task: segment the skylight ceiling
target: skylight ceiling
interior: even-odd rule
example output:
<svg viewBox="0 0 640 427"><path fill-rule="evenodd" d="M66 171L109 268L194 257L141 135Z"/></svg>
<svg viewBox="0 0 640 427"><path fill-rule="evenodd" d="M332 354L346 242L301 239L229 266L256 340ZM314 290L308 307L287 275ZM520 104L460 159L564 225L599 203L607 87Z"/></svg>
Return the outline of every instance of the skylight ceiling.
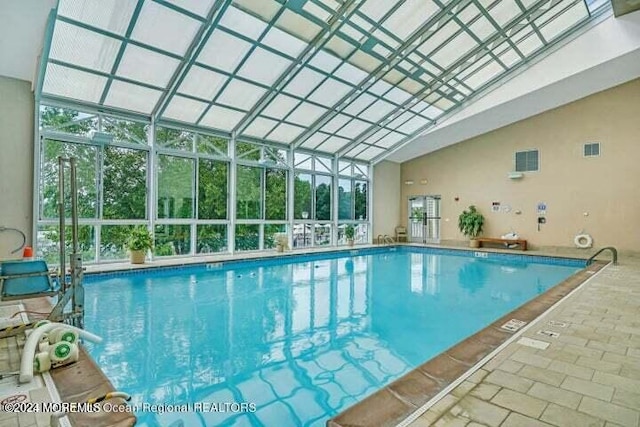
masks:
<svg viewBox="0 0 640 427"><path fill-rule="evenodd" d="M153 116L160 121L182 123L247 136L369 161L415 134L421 132L491 84L589 19L591 13L583 0L410 0L400 1L378 0L138 0L60 0L43 86L43 97L53 99L70 99Z"/></svg>

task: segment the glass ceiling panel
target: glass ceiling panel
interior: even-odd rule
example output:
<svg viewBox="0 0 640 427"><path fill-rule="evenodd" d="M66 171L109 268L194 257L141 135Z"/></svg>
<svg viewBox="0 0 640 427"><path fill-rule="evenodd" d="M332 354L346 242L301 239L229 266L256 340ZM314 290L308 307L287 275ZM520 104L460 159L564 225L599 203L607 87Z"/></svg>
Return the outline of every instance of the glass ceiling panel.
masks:
<svg viewBox="0 0 640 427"><path fill-rule="evenodd" d="M443 68L447 68L449 66L456 60L472 49L477 46L476 42L471 36L464 32L461 32L439 50L431 55L430 59L431 59Z"/></svg>
<svg viewBox="0 0 640 427"><path fill-rule="evenodd" d="M282 123L271 132L267 137L268 139L276 141L288 143L292 141L303 132L305 128Z"/></svg>
<svg viewBox="0 0 640 427"><path fill-rule="evenodd" d="M262 48L258 47L249 56L238 73L238 75L253 81L267 85L271 85L285 70L292 62L283 57L270 52Z"/></svg>
<svg viewBox="0 0 640 427"><path fill-rule="evenodd" d="M362 81L368 77L368 73L352 65L345 61L334 73L334 75L342 79L352 83L356 84Z"/></svg>
<svg viewBox="0 0 640 427"><path fill-rule="evenodd" d="M234 5L248 11L252 12L266 21L270 21L275 15L281 7L281 4L274 0L262 0L258 1L252 0L235 0Z"/></svg>
<svg viewBox="0 0 640 427"><path fill-rule="evenodd" d="M520 61L521 57L516 51L512 49L507 47L509 45L505 44L501 45L500 49L496 49L497 52L499 52L498 57L506 66L510 67Z"/></svg>
<svg viewBox="0 0 640 427"><path fill-rule="evenodd" d="M233 72L252 47L250 43L231 35L224 31L216 30L212 34L197 59L199 62L224 71Z"/></svg>
<svg viewBox="0 0 640 427"><path fill-rule="evenodd" d="M350 117L343 114L338 114L321 129L328 133L334 133L352 119Z"/></svg>
<svg viewBox="0 0 640 427"><path fill-rule="evenodd" d="M169 0L169 2L177 6L190 11L205 18L209 11L215 0Z"/></svg>
<svg viewBox="0 0 640 427"><path fill-rule="evenodd" d="M397 104L401 104L413 97L413 95L401 89L397 88L392 88L389 92L384 95L384 98L393 102Z"/></svg>
<svg viewBox="0 0 640 427"><path fill-rule="evenodd" d="M262 43L288 55L291 57L295 58L306 48L307 44L295 37L275 27L272 27L261 41Z"/></svg>
<svg viewBox="0 0 640 427"><path fill-rule="evenodd" d="M308 68L303 68L287 85L284 90L294 95L305 97L312 91L324 80L325 76L315 71Z"/></svg>
<svg viewBox="0 0 640 427"><path fill-rule="evenodd" d="M328 138L330 137L330 135L325 133L319 132L317 132L307 139L302 145L302 147L310 149L314 149Z"/></svg>
<svg viewBox="0 0 640 427"><path fill-rule="evenodd" d="M200 26L199 22L185 15L154 2L146 1L143 6L139 17L132 33L132 39L179 55L184 55L196 34Z"/></svg>
<svg viewBox="0 0 640 427"><path fill-rule="evenodd" d="M166 87L179 64L179 60L130 44L128 44L116 72L118 76L126 77L138 81L160 87Z"/></svg>
<svg viewBox="0 0 640 427"><path fill-rule="evenodd" d="M152 111L157 102L162 92L144 87L115 80L112 83L105 101L105 105L111 106L148 114Z"/></svg>
<svg viewBox="0 0 640 427"><path fill-rule="evenodd" d="M60 0L58 6L58 14L85 23L94 27L112 32L124 36L136 6L136 2L128 0L103 0L99 1L91 0Z"/></svg>
<svg viewBox="0 0 640 427"><path fill-rule="evenodd" d="M355 138L371 126L371 124L357 119L354 119L343 127L343 128L339 130L338 134L345 137L351 138Z"/></svg>
<svg viewBox="0 0 640 427"><path fill-rule="evenodd" d="M583 2L579 2L557 17L539 28L542 35L548 41L552 40L572 26L585 19L588 18L589 14L588 10ZM566 0L560 3L566 7L567 4L571 4L572 2Z"/></svg>
<svg viewBox="0 0 640 427"><path fill-rule="evenodd" d="M391 132L387 134L387 135L375 142L376 145L384 148L388 148L392 146L398 142L403 138L404 138L404 135L395 132Z"/></svg>
<svg viewBox="0 0 640 427"><path fill-rule="evenodd" d="M232 79L222 93L220 95L217 102L244 110L248 111L262 96L266 91L266 90L257 86L236 79Z"/></svg>
<svg viewBox="0 0 640 427"><path fill-rule="evenodd" d="M201 102L180 96L174 96L171 100L163 115L163 117L194 124L199 118L207 107L206 103Z"/></svg>
<svg viewBox="0 0 640 427"><path fill-rule="evenodd" d="M351 56L350 60L353 64L366 71L370 73L374 72L376 68L380 67L383 63L381 61L366 53L358 50Z"/></svg>
<svg viewBox="0 0 640 427"><path fill-rule="evenodd" d="M357 29L353 26L348 24L346 24L341 27L341 32L346 36L360 43L360 42L364 41L367 36L364 35L364 33Z"/></svg>
<svg viewBox="0 0 640 427"><path fill-rule="evenodd" d="M351 87L339 82L335 79L329 78L309 97L309 99L322 105L325 105L331 107L347 94L351 89Z"/></svg>
<svg viewBox="0 0 640 427"><path fill-rule="evenodd" d="M345 108L345 112L353 115L357 115L361 113L365 109L371 105L372 103L376 101L376 98L366 93L363 93L353 101Z"/></svg>
<svg viewBox="0 0 640 427"><path fill-rule="evenodd" d="M360 117L364 118L375 123L381 119L387 114L393 111L396 107L392 104L382 100L378 100L371 106L360 114Z"/></svg>
<svg viewBox="0 0 640 427"><path fill-rule="evenodd" d="M310 64L315 67L327 73L331 73L341 64L341 60L333 55L325 52L321 50L319 50L314 57L310 60Z"/></svg>
<svg viewBox="0 0 640 427"><path fill-rule="evenodd" d="M397 130L406 134L410 134L416 131L421 127L427 125L429 121L418 116L414 116L414 118L410 119L405 123L400 126Z"/></svg>
<svg viewBox="0 0 640 427"><path fill-rule="evenodd" d="M212 100L218 93L226 81L228 77L225 75L208 70L198 66L193 66L189 71L179 88L180 93L191 95L206 100Z"/></svg>
<svg viewBox="0 0 640 427"><path fill-rule="evenodd" d="M244 116L245 114L234 110L215 105L213 105L198 124L227 131L231 131Z"/></svg>
<svg viewBox="0 0 640 427"><path fill-rule="evenodd" d="M53 64L48 64L43 86L43 92L54 95L85 101L97 103L99 101L108 78Z"/></svg>
<svg viewBox="0 0 640 427"><path fill-rule="evenodd" d="M281 15L276 24L276 26L299 38L308 42L312 41L320 32L322 28L316 24L304 18L298 14L286 9Z"/></svg>
<svg viewBox="0 0 640 427"><path fill-rule="evenodd" d="M267 24L255 17L231 5L225 12L220 22L221 26L231 30L246 37L257 40L267 27Z"/></svg>
<svg viewBox="0 0 640 427"><path fill-rule="evenodd" d="M325 22L330 18L332 14L327 10L321 7L310 1L307 1L303 6L303 10Z"/></svg>
<svg viewBox="0 0 640 427"><path fill-rule="evenodd" d="M482 16L472 24L468 27L480 40L484 40L491 36L497 32L496 28L486 17Z"/></svg>
<svg viewBox="0 0 640 427"><path fill-rule="evenodd" d="M309 126L314 122L321 116L329 110L306 102L304 102L291 112L291 114L287 117L287 121L305 126Z"/></svg>
<svg viewBox="0 0 640 427"><path fill-rule="evenodd" d="M255 137L262 138L266 136L274 127L278 125L278 122L274 120L262 117L258 117L245 129L244 134Z"/></svg>
<svg viewBox="0 0 640 427"><path fill-rule="evenodd" d="M393 2L386 0L367 0L360 8L360 12L368 17L374 22L379 22L382 17L394 6Z"/></svg>
<svg viewBox="0 0 640 427"><path fill-rule="evenodd" d="M119 40L113 38L100 35L98 33L91 31L63 22L57 22L54 32L52 46L51 44L50 58L94 70L105 72L110 72L112 68L121 44Z"/></svg>
<svg viewBox="0 0 640 427"><path fill-rule="evenodd" d="M362 152L356 155L355 158L369 161L370 160L379 155L386 151L385 150L381 148L377 147L369 147Z"/></svg>
<svg viewBox="0 0 640 427"><path fill-rule="evenodd" d="M346 146L351 140L344 138L336 136L332 136L323 143L315 149L331 153L336 152Z"/></svg>
<svg viewBox="0 0 640 427"><path fill-rule="evenodd" d="M517 47L525 56L535 52L543 46L543 42L541 40L535 33L530 33L530 35L522 39L517 42Z"/></svg>
<svg viewBox="0 0 640 427"><path fill-rule="evenodd" d="M430 0L406 0L383 24L384 27L396 36L404 40L417 29L440 9Z"/></svg>
<svg viewBox="0 0 640 427"><path fill-rule="evenodd" d="M252 136L330 152L342 150L365 161L428 126L430 122L463 105L487 85L545 49L547 45L590 18L586 4L567 0L544 4L530 0L476 0L454 4L440 0L356 0L348 8L344 0L234 0L231 4L212 0L187 0L143 1L139 15L135 16L137 2L130 0L59 0L58 14L43 86L44 93L149 114L160 110L164 118ZM219 21L214 21L210 38L193 39L204 28L215 4L223 8ZM308 55L301 56L313 39L317 42ZM448 10L440 20L432 20L443 8ZM132 19L130 43L125 38ZM167 88L178 77L179 87Z"/></svg>
<svg viewBox="0 0 640 427"><path fill-rule="evenodd" d="M281 120L286 116L297 106L300 101L298 99L283 94L276 96L270 104L263 110L263 114L267 116Z"/></svg>
<svg viewBox="0 0 640 427"><path fill-rule="evenodd" d="M440 46L448 39L453 36L456 32L460 30L460 26L450 20L447 24L440 28L431 36L419 47L418 46L418 51L425 55L429 55L432 51Z"/></svg>
<svg viewBox="0 0 640 427"><path fill-rule="evenodd" d="M502 0L497 2L494 7L489 10L490 14L495 21L502 27L513 19L522 12L515 0ZM482 0L481 4L485 2Z"/></svg>
<svg viewBox="0 0 640 427"><path fill-rule="evenodd" d="M383 80L379 80L369 88L369 91L372 92L377 95L381 96L385 94L387 92L394 87L388 83Z"/></svg>
<svg viewBox="0 0 640 427"><path fill-rule="evenodd" d="M496 62L492 60L488 65L482 68L465 80L465 83L474 88L478 88L505 70Z"/></svg>
<svg viewBox="0 0 640 427"><path fill-rule="evenodd" d="M341 58L345 59L357 48L355 46L341 37L336 35L331 38L327 43L325 48ZM326 70L330 73L332 71Z"/></svg>

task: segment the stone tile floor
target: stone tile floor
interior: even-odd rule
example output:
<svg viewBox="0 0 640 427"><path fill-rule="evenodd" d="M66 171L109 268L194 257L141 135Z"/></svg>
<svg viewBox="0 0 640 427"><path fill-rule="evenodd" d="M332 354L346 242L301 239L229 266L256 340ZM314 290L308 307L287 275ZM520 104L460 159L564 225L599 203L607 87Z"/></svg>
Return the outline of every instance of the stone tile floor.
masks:
<svg viewBox="0 0 640 427"><path fill-rule="evenodd" d="M478 426L523 427L553 426L564 427L640 427L640 258L622 258L620 265L607 267L554 309L541 317L540 321L524 333L524 337L549 343L546 349L538 349L513 342L409 425L413 427L435 426L439 427ZM541 330L549 330L561 334L555 338L537 334Z"/></svg>

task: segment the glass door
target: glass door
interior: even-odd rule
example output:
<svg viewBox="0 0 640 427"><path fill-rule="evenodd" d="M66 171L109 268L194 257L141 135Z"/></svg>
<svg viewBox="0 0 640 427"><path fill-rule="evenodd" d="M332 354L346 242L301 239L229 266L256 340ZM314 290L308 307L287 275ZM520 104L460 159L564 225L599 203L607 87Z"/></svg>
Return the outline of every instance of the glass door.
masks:
<svg viewBox="0 0 640 427"><path fill-rule="evenodd" d="M411 242L422 243L440 243L440 196L414 196L409 198L408 221L409 227L409 238Z"/></svg>

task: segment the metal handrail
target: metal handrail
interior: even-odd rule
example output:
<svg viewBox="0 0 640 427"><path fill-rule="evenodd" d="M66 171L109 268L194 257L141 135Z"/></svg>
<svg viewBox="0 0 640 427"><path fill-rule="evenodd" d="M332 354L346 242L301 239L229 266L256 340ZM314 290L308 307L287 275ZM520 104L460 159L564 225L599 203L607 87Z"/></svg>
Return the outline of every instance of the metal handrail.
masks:
<svg viewBox="0 0 640 427"><path fill-rule="evenodd" d="M378 244L382 244L383 242L384 236L381 234L379 234L376 238L377 245Z"/></svg>
<svg viewBox="0 0 640 427"><path fill-rule="evenodd" d="M617 266L618 260L618 253L616 248L614 247L604 247L597 252L586 261L586 265L589 266L595 259L599 254L606 250L607 250L611 251L613 259L613 264Z"/></svg>

